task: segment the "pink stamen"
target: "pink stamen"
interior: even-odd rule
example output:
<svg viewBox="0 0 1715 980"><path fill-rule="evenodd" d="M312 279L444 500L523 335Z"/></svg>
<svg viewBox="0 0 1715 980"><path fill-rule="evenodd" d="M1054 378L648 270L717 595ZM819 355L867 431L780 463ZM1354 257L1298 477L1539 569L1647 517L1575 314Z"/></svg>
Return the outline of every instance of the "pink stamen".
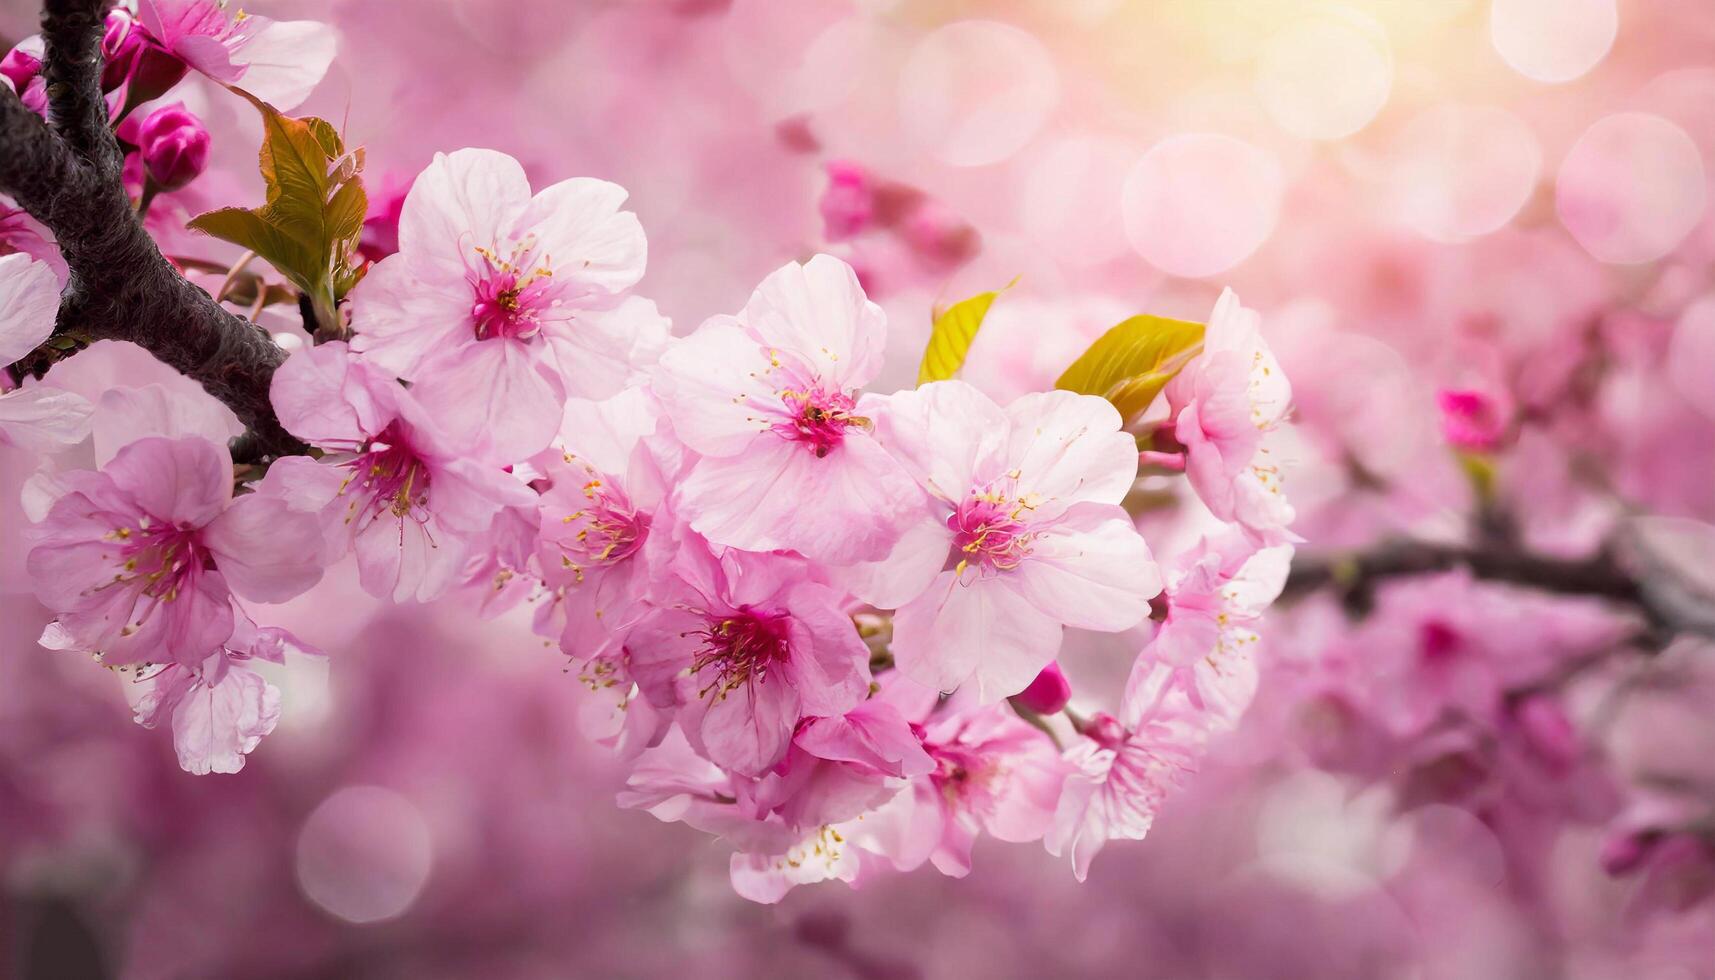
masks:
<svg viewBox="0 0 1715 980"><path fill-rule="evenodd" d="M703 647L694 660L691 669L694 676L710 669L713 678L699 692L699 698L715 693L718 700L742 684L752 681L765 683L769 671L774 665L786 663L790 656L785 617L767 615L745 608L723 616L710 615L706 628L687 635L697 635L703 637Z"/></svg>

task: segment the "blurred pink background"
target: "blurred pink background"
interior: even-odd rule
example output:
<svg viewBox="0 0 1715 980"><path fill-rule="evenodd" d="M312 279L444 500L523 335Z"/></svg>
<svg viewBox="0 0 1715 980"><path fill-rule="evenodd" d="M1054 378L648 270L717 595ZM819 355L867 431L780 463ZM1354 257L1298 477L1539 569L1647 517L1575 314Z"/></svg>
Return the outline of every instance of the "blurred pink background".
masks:
<svg viewBox="0 0 1715 980"><path fill-rule="evenodd" d="M439 150L491 146L524 160L535 183L586 174L623 183L650 239L646 293L686 332L708 314L731 311L780 262L828 249L851 260L890 317L890 363L878 390L911 384L934 306L1021 278L978 339L966 377L1002 395L1046 384L1097 333L1134 311L1201 319L1224 284L1264 314L1265 333L1295 383L1298 427L1289 483L1309 552L1361 545L1392 533L1445 534L1473 504L1433 399L1437 388L1504 390L1521 421L1496 478L1527 543L1547 554L1587 554L1625 514L1715 520L1715 319L1708 295L1715 256L1715 6L1678 0L493 0L256 2L255 12L334 23L341 53L304 111L327 117L368 150L370 175L409 178ZM1451 607L1506 649L1570 657L1595 642L1544 632L1594 610L1483 605L1454 580L1430 580L1363 627L1316 599L1269 615L1258 705L1143 843L1110 845L1083 886L1039 848L982 842L967 880L927 872L796 890L777 907L752 906L727 887L727 851L693 831L613 806L621 772L579 730L579 687L521 613L481 620L467 602L377 610L344 566L269 618L328 651L328 663L287 665L282 723L240 775L195 778L178 771L169 741L134 726L113 677L34 644L46 616L30 597L15 542L21 457L0 454L0 923L1 961L47 976L203 977L920 976L1692 978L1715 975L1713 903L1656 899L1646 879L1605 875L1599 853L1638 786L1663 773L1715 794L1710 647L1676 645L1634 696L1604 707L1612 673L1585 676L1562 700L1596 757L1557 768L1502 760L1482 796L1413 792L1423 746L1343 721L1343 706L1408 697L1413 678L1339 667L1417 642L1386 627ZM214 169L183 208L255 199L256 116L242 101L194 84L187 97L215 135ZM830 161L925 194L911 221L829 235ZM1116 688L1131 658L1122 638L1071 636L1065 663L1076 689ZM134 357L91 350L81 384L155 380ZM0 0L0 36L10 43L33 29L35 3Z"/></svg>

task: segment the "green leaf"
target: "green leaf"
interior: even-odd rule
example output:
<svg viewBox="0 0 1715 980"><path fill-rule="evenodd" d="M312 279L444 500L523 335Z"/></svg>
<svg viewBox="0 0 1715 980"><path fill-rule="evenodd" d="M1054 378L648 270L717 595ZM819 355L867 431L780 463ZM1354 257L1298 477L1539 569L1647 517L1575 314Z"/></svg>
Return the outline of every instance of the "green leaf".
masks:
<svg viewBox="0 0 1715 980"><path fill-rule="evenodd" d="M256 107L263 117L264 131L258 166L266 186L265 204L252 210L229 208L193 219L189 227L254 250L311 299L320 319L338 320L333 313L335 303L360 276L354 275L352 253L361 232L367 202L360 178L364 156L361 148L348 153L336 128L322 118L291 118L245 92L233 89Z"/></svg>
<svg viewBox="0 0 1715 980"><path fill-rule="evenodd" d="M307 284L301 281L297 270L313 269L318 261L316 250L286 230L268 221L257 211L239 208L225 208L198 216L188 223L189 228L238 245L257 253L302 289L309 290Z"/></svg>
<svg viewBox="0 0 1715 980"><path fill-rule="evenodd" d="M920 365L917 384L954 378L967 358L970 347L990 308L998 296L1017 282L1017 278L1000 290L980 293L935 313L931 334Z"/></svg>
<svg viewBox="0 0 1715 980"><path fill-rule="evenodd" d="M1092 344L1057 380L1056 388L1103 397L1114 404L1128 424L1142 414L1171 379L1201 350L1204 332L1203 324L1144 315L1123 320Z"/></svg>

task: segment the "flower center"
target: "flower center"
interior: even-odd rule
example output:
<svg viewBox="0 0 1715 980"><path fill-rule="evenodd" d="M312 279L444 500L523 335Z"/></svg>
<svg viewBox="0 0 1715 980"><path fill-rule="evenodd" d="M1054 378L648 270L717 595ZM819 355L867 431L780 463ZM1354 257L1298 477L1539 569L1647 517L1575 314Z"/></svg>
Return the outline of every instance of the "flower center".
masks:
<svg viewBox="0 0 1715 980"><path fill-rule="evenodd" d="M826 457L832 450L842 445L847 427L867 428L871 424L869 419L854 414L855 400L843 392L826 390L819 382L802 390L786 389L779 392L789 414L787 419L772 427L782 437L801 444L820 458Z"/></svg>
<svg viewBox="0 0 1715 980"><path fill-rule="evenodd" d="M430 484L427 468L412 449L404 431L394 422L369 442L363 451L346 465L351 471L341 487L340 494L350 493L352 500L346 522L359 521L363 526L387 513L402 521L408 517L420 524L426 523Z"/></svg>
<svg viewBox="0 0 1715 980"><path fill-rule="evenodd" d="M592 566L615 565L631 557L640 550L647 536L650 523L649 514L638 512L621 489L593 476L581 489L587 505L561 519L569 527L576 526L576 532L559 540L563 566L573 572L577 582L582 583L585 569Z"/></svg>
<svg viewBox="0 0 1715 980"><path fill-rule="evenodd" d="M496 249L479 247L475 250L480 262L468 275L474 294L472 314L474 336L479 340L503 338L526 340L540 333L542 314L560 305L559 290L546 257L537 258L534 237L529 237L514 246L512 252L503 257Z"/></svg>
<svg viewBox="0 0 1715 980"><path fill-rule="evenodd" d="M1007 571L1017 568L1029 553L1034 534L1025 519L1036 503L1027 499L1012 500L1003 491L989 491L969 495L947 519L947 527L953 531L959 559L954 569L961 574L972 565L984 571Z"/></svg>
<svg viewBox="0 0 1715 980"><path fill-rule="evenodd" d="M747 608L721 617L710 616L705 629L688 634L702 637L703 643L691 666L692 675L701 675L707 669L706 684L699 692L699 698L714 692L719 699L740 685L750 681L765 682L772 666L788 661L790 654L785 618L757 613Z"/></svg>
<svg viewBox="0 0 1715 980"><path fill-rule="evenodd" d="M110 583L99 588L114 586L131 589L159 603L172 602L188 588L194 588L195 579L208 564L208 556L197 540L195 531L181 528L171 524L158 524L143 514L135 527L119 526L105 537L119 544L120 569ZM125 635L129 635L148 617L146 612L124 628Z"/></svg>
<svg viewBox="0 0 1715 980"><path fill-rule="evenodd" d="M957 804L969 794L982 791L995 774L995 767L979 755L948 745L925 745L937 768L929 774L931 781L949 804Z"/></svg>

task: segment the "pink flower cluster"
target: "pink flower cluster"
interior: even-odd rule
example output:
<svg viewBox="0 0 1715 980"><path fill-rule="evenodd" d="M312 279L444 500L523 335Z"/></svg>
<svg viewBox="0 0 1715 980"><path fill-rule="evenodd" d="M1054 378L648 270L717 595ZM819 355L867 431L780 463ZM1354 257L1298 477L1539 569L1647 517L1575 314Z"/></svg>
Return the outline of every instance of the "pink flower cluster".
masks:
<svg viewBox="0 0 1715 980"><path fill-rule="evenodd" d="M998 403L974 385L951 379L888 394L863 390L882 370L887 322L846 263L824 254L768 274L738 314L714 316L678 340L651 302L629 291L644 274L646 239L619 186L580 177L533 191L519 163L499 152L469 149L435 158L398 205L397 249L376 263L349 299L352 338L297 350L275 374L271 399L281 423L315 453L278 459L235 491L232 462L208 422L181 405L97 423L97 470L49 469L36 478L28 565L40 600L57 614L42 643L86 652L147 684L137 719L170 722L186 770L234 771L281 714L280 694L253 667L306 648L280 631L257 626L246 606L299 596L349 554L368 593L397 603L476 593L489 613L530 601L537 629L568 655L598 717L598 736L633 767L620 802L716 835L731 844L734 888L757 901L775 901L795 884L931 865L950 876L968 873L977 837L1041 843L1083 875L1105 840L1143 837L1166 798L1194 772L1209 740L1234 726L1256 688L1254 621L1280 589L1293 535L1265 442L1281 422L1290 393L1249 312L1223 295L1203 346L1164 395L1170 429L1207 535L1162 568L1125 507L1139 474L1139 437L1106 399L1056 389ZM1124 634L1139 652L1122 698L1074 690L1056 663L1065 629ZM5 298L51 324L53 276L23 256L6 259ZM67 407L46 433L9 421L8 439L82 438ZM38 330L3 353L22 354L47 334Z"/></svg>

